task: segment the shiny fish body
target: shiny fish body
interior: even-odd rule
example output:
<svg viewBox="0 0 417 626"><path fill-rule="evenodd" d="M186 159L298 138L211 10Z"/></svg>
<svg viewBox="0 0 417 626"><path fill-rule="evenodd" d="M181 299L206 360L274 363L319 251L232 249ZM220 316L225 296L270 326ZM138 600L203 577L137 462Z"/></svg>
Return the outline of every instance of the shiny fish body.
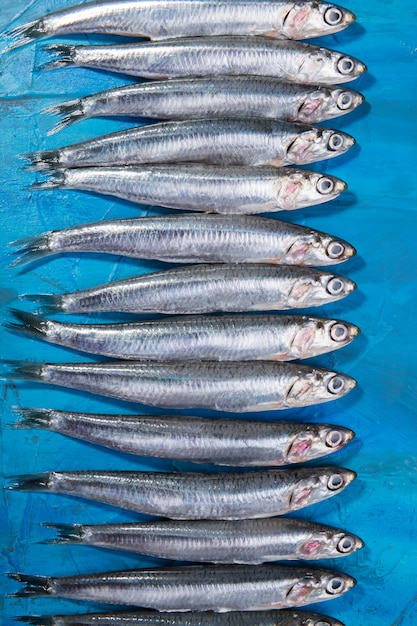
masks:
<svg viewBox="0 0 417 626"><path fill-rule="evenodd" d="M288 608L337 598L354 586L356 582L352 577L329 570L274 565L252 566L198 566L192 566L155 569L133 570L53 578L49 577L35 577L16 574L10 576L27 586L16 595L45 595L100 602L138 606L165 611L206 611L213 610L219 612L277 608Z"/></svg>
<svg viewBox="0 0 417 626"><path fill-rule="evenodd" d="M50 540L49 543L71 543L130 551L154 557L186 561L221 563L259 564L264 562L284 560L315 560L325 558L337 558L351 554L362 547L363 543L359 538L340 529L302 520L281 518L229 521L167 521L136 524L87 525L73 524L46 524L57 532L59 538Z"/></svg>
<svg viewBox="0 0 417 626"><path fill-rule="evenodd" d="M256 262L293 265L326 266L339 263L355 255L356 251L349 243L339 238L299 225L260 217L187 214L106 221L55 231L13 242L13 246L21 246L20 256L13 262L13 266L40 259L48 255L69 252L87 252L106 253L137 258L157 260L173 263L249 263Z"/></svg>
<svg viewBox="0 0 417 626"><path fill-rule="evenodd" d="M79 120L100 116L128 116L167 119L226 118L230 117L243 119L258 118L268 118L311 124L344 115L356 109L364 100L362 94L346 88L302 85L281 82L263 77L226 77L218 78L184 79L126 85L47 108L44 113L64 116L49 134L54 133Z"/></svg>
<svg viewBox="0 0 417 626"><path fill-rule="evenodd" d="M336 5L312 0L297 2L286 0L132 0L114 0L88 3L51 13L40 19L6 32L5 37L10 50L42 38L60 35L97 33L136 37L147 37L154 40L170 37L228 35L261 35L281 39L304 39L338 32L356 20L352 12Z"/></svg>
<svg viewBox="0 0 417 626"><path fill-rule="evenodd" d="M85 167L57 170L50 173L45 172L47 180L33 185L32 189L47 189L60 188L81 190L114 196L137 203L182 210L205 211L228 214L252 214L285 210L293 210L330 201L340 195L347 187L346 183L335 177L307 170L288 167L277 168L273 167L229 166L193 164L183 164L100 167Z"/></svg>
<svg viewBox="0 0 417 626"><path fill-rule="evenodd" d="M39 151L25 155L33 172L53 168L71 168L152 163L197 162L230 165L271 165L277 167L285 165L302 165L336 157L344 153L354 145L354 139L345 133L326 128L266 120L256 120L207 119L202 120L171 122L149 125L121 131L53 150Z"/></svg>
<svg viewBox="0 0 417 626"><path fill-rule="evenodd" d="M338 494L357 476L353 471L342 468L326 467L253 471L245 473L186 473L81 471L75 472L57 472L29 475L19 478L9 488L20 490L67 494L101 502L142 513L175 519L196 520L200 519L237 520L264 518L283 514L300 509ZM176 607L180 610L186 607ZM195 607L188 606L189 610Z"/></svg>
<svg viewBox="0 0 417 626"><path fill-rule="evenodd" d="M33 625L44 626L132 626L136 625L149 626L345 626L333 618L315 613L281 609L283 610L275 611L213 613L207 612L165 613L149 611L106 613L92 613L81 615L58 615L33 617L27 616L19 617L19 620Z"/></svg>
<svg viewBox="0 0 417 626"><path fill-rule="evenodd" d="M252 361L239 363L233 362L222 363L206 361L176 361L164 363L145 361L118 361L99 363L32 363L16 366L10 378L18 378L87 391L132 402L175 409L196 407L228 412L247 412L295 408L335 400L345 395L355 387L356 381L345 375L304 365L285 363L272 363Z"/></svg>
<svg viewBox="0 0 417 626"><path fill-rule="evenodd" d="M76 66L127 74L144 78L156 79L224 75L264 76L294 83L332 85L351 81L363 74L367 67L360 61L348 55L333 50L295 41L278 41L267 38L255 37L196 37L157 42L133 44L96 46L66 45L52 45L47 48L53 58L41 69L52 69L68 66Z"/></svg>
<svg viewBox="0 0 417 626"><path fill-rule="evenodd" d="M7 324L8 329L28 334L55 344L94 354L98 354L119 359L163 361L176 360L241 361L262 360L285 361L308 358L340 348L351 342L360 331L356 326L343 321L302 316L252 315L236 315L212 317L183 316L169 319L145 321L137 323L101 324L71 324L44 318L20 311L13 311L14 316L23 324Z"/></svg>
<svg viewBox="0 0 417 626"><path fill-rule="evenodd" d="M338 450L347 444L354 436L353 431L338 426L284 422L256 422L226 419L215 419L178 416L108 415L86 414L44 409L19 409L24 419L15 425L19 428L42 428L136 455L232 466L278 466L307 461L325 456Z"/></svg>
<svg viewBox="0 0 417 626"><path fill-rule="evenodd" d="M184 314L208 313L217 311L232 312L282 310L318 306L341 299L353 291L357 287L350 279L324 271L296 266L277 266L255 263L242 265L222 264L187 266L121 280L80 291L58 295L25 296L40 303L43 311L71 313L110 312Z"/></svg>

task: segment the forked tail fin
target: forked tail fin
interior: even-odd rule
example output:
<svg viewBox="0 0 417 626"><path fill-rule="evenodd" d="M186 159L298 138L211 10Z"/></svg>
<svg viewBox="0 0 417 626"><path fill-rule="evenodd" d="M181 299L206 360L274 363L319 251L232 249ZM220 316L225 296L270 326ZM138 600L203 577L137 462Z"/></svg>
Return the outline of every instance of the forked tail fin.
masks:
<svg viewBox="0 0 417 626"><path fill-rule="evenodd" d="M12 573L7 575L8 577L25 585L25 587L15 593L10 595L10 597L28 597L47 596L51 594L50 580L48 577L27 575L18 573Z"/></svg>
<svg viewBox="0 0 417 626"><path fill-rule="evenodd" d="M4 32L1 37L5 41L6 45L4 52L10 51L26 45L32 42L47 36L47 32L43 20L40 19L9 30Z"/></svg>
<svg viewBox="0 0 417 626"><path fill-rule="evenodd" d="M78 121L86 117L83 111L82 100L78 99L45 108L42 112L43 114L52 115L58 115L63 116L50 131L46 135L50 136L60 131Z"/></svg>
<svg viewBox="0 0 417 626"><path fill-rule="evenodd" d="M33 626L54 626L55 621L53 616L41 616L17 616L13 618L19 622L24 622Z"/></svg>
<svg viewBox="0 0 417 626"><path fill-rule="evenodd" d="M42 317L29 313L15 309L10 309L10 313L20 322L20 324L13 322L8 322L3 325L10 330L24 333L33 337L45 339L46 337L48 321Z"/></svg>
<svg viewBox="0 0 417 626"><path fill-rule="evenodd" d="M49 409L41 409L27 408L15 407L13 410L14 414L22 418L14 424L14 428L19 429L29 429L33 428L50 429L51 415L52 411Z"/></svg>
<svg viewBox="0 0 417 626"><path fill-rule="evenodd" d="M83 535L84 533L82 525L78 524L64 524L46 523L42 523L41 525L52 529L56 531L56 537L48 540L43 541L42 543L47 544L78 543L82 543Z"/></svg>
<svg viewBox="0 0 417 626"><path fill-rule="evenodd" d="M60 171L55 171L48 173L45 172L45 174L48 178L44 181L38 182L33 183L29 188L31 190L42 190L49 189L60 188L65 186L65 176L64 172Z"/></svg>
<svg viewBox="0 0 417 626"><path fill-rule="evenodd" d="M18 297L22 300L28 300L40 304L39 312L46 314L50 314L63 312L63 298L61 295L51 294L24 294Z"/></svg>
<svg viewBox="0 0 417 626"><path fill-rule="evenodd" d="M76 46L61 44L52 44L54 45L45 46L44 49L46 52L51 54L51 60L38 68L41 71L55 69L72 65L76 65Z"/></svg>
<svg viewBox="0 0 417 626"><path fill-rule="evenodd" d="M26 166L26 171L41 171L54 170L60 166L60 152L57 148L56 150L48 150L32 152L19 155L19 158L30 162Z"/></svg>
<svg viewBox="0 0 417 626"><path fill-rule="evenodd" d="M13 252L17 255L10 265L10 267L15 267L36 261L53 253L50 248L49 239L51 232L51 230L42 234L16 240L8 244L11 246L18 246L18 249Z"/></svg>

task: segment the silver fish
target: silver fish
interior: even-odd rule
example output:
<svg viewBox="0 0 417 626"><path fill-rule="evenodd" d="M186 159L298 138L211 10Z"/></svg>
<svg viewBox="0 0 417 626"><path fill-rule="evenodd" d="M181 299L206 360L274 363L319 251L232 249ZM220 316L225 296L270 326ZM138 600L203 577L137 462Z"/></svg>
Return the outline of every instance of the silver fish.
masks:
<svg viewBox="0 0 417 626"><path fill-rule="evenodd" d="M93 46L71 45L60 44L48 46L46 50L51 54L52 60L39 69L53 69L69 66L86 67L153 79L161 79L221 75L265 76L288 82L331 85L352 81L362 75L368 69L361 61L344 53L296 41L280 41L259 37L197 37L135 44Z"/></svg>
<svg viewBox="0 0 417 626"><path fill-rule="evenodd" d="M47 181L32 184L32 189L47 189L60 188L81 190L114 196L137 203L193 211L208 211L227 214L251 214L298 209L327 202L339 196L347 187L345 182L335 177L312 171L290 167L277 168L273 167L230 166L191 164L181 164L101 167L62 169L47 174Z"/></svg>
<svg viewBox="0 0 417 626"><path fill-rule="evenodd" d="M53 134L73 123L80 120L98 116L128 116L164 119L191 119L207 117L214 118L269 118L311 124L344 115L356 109L364 100L363 95L348 88L300 85L280 82L263 77L226 77L218 78L183 79L126 85L46 108L42 113L64 116L48 134Z"/></svg>
<svg viewBox="0 0 417 626"><path fill-rule="evenodd" d="M16 266L62 252L99 252L144 259L153 259L174 263L264 263L317 266L326 266L339 263L354 256L356 252L352 245L340 238L303 226L267 218L235 215L229 216L210 214L178 214L169 216L147 217L99 222L56 231L50 231L40 235L12 242L11 246L20 246L19 255L11 265Z"/></svg>
<svg viewBox="0 0 417 626"><path fill-rule="evenodd" d="M270 165L276 167L287 165L302 165L342 155L355 144L354 138L340 131L280 121L260 120L203 119L188 121L174 121L132 128L60 148L29 153L23 157L31 163L28 169L38 171L60 168L74 168L96 166L131 165L153 163L199 162L220 165Z"/></svg>
<svg viewBox="0 0 417 626"><path fill-rule="evenodd" d="M206 361L175 361L164 363L145 361L118 361L99 363L38 363L16 364L10 377L83 390L132 402L175 409L196 407L228 412L244 412L274 410L300 407L335 400L347 394L356 386L356 381L346 375L305 365L286 363L271 363L254 361L237 363L233 362L222 363Z"/></svg>
<svg viewBox="0 0 417 626"><path fill-rule="evenodd" d="M116 471L112 472L100 471L54 472L20 477L7 488L17 490L67 494L109 504L141 513L177 519L196 520L202 519L225 520L239 520L263 518L279 515L303 508L336 495L355 479L356 475L353 471L342 468L327 467L323 468L306 468L253 471L244 473L177 473Z"/></svg>
<svg viewBox="0 0 417 626"><path fill-rule="evenodd" d="M174 314L194 314L220 311L231 312L281 310L318 306L339 300L355 290L356 286L350 279L324 271L296 266L277 266L255 263L242 265L222 264L187 266L139 276L109 283L84 290L58 295L26 295L20 297L41 303L41 311L73 313L102 312L155 313Z"/></svg>
<svg viewBox="0 0 417 626"><path fill-rule="evenodd" d="M302 520L282 518L229 521L169 521L142 523L99 525L65 524L45 524L55 530L59 538L50 540L46 543L68 543L130 551L154 557L185 561L223 563L258 564L271 561L290 560L313 560L346 556L363 547L363 542L357 537L340 529Z"/></svg>
<svg viewBox="0 0 417 626"><path fill-rule="evenodd" d="M39 19L6 32L4 36L8 44L8 51L37 40L58 35L85 33L100 33L127 36L146 37L155 40L171 37L227 35L264 35L272 38L287 39L308 39L341 31L355 21L355 16L351 11L334 4L313 0L296 1L282 0L151 0L142 3L137 0L107 1L103 0L81 5L48 14Z"/></svg>
<svg viewBox="0 0 417 626"><path fill-rule="evenodd" d="M183 316L178 318L114 324L72 324L46 319L23 311L11 310L13 314L21 324L11 323L5 324L6 328L45 340L49 342L82 351L120 359L137 360L185 360L240 361L262 360L285 361L308 358L340 348L350 343L359 333L358 327L344 321L303 316L279 315L236 315L211 317Z"/></svg>
<svg viewBox="0 0 417 626"><path fill-rule="evenodd" d="M356 585L356 580L346 574L323 569L273 565L249 566L196 566L121 571L61 577L57 578L14 574L8 576L27 586L13 596L52 596L114 604L124 604L156 609L160 611L206 611L213 610L217 612L277 609L304 605L337 598Z"/></svg>
<svg viewBox="0 0 417 626"><path fill-rule="evenodd" d="M278 466L307 461L325 456L342 448L354 437L353 431L339 426L284 422L255 422L240 420L169 416L123 415L103 415L69 412L45 409L19 409L18 413L25 418L16 424L16 428L43 428L129 453L138 455L231 466Z"/></svg>
<svg viewBox="0 0 417 626"><path fill-rule="evenodd" d="M37 626L132 626L136 625L149 626L346 626L333 618L315 613L282 609L278 610L253 612L249 611L244 612L212 613L208 612L166 613L151 611L104 613L92 613L80 615L19 616L18 620Z"/></svg>

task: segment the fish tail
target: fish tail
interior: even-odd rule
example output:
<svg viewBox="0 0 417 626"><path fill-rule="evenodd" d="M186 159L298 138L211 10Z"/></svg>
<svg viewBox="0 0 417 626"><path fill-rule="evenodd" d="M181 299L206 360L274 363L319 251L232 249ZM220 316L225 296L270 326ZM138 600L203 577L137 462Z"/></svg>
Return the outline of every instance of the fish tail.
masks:
<svg viewBox="0 0 417 626"><path fill-rule="evenodd" d="M28 381L36 381L41 382L43 379L43 363L29 363L21 361L5 361L13 368L6 374L9 378Z"/></svg>
<svg viewBox="0 0 417 626"><path fill-rule="evenodd" d="M48 189L59 188L65 186L65 174L61 171L54 171L45 175L49 178L45 181L33 183L29 188L31 190L43 190Z"/></svg>
<svg viewBox="0 0 417 626"><path fill-rule="evenodd" d="M25 294L18 297L22 300L28 300L40 304L39 310L37 312L45 314L50 314L63 312L63 299L61 295L53 294Z"/></svg>
<svg viewBox="0 0 417 626"><path fill-rule="evenodd" d="M30 162L26 166L26 171L38 171L53 170L59 167L60 163L60 151L57 149L53 150L49 150L32 152L19 155L19 158Z"/></svg>
<svg viewBox="0 0 417 626"><path fill-rule="evenodd" d="M9 573L8 577L25 585L24 588L9 596L10 597L27 597L29 596L34 597L51 595L50 579L48 577L27 575L18 573Z"/></svg>
<svg viewBox="0 0 417 626"><path fill-rule="evenodd" d="M10 309L10 312L21 324L10 322L4 324L5 327L10 330L24 333L33 337L41 338L45 339L47 331L47 327L48 321L42 317L26 312L15 309Z"/></svg>
<svg viewBox="0 0 417 626"><path fill-rule="evenodd" d="M26 45L32 42L42 38L47 35L47 33L43 19L39 19L7 31L2 36L7 43L6 47L4 51L7 52Z"/></svg>
<svg viewBox="0 0 417 626"><path fill-rule="evenodd" d="M44 49L47 53L51 53L52 57L51 60L38 68L40 72L41 71L55 69L72 65L76 65L76 46L72 45L60 44L55 44L44 47Z"/></svg>
<svg viewBox="0 0 417 626"><path fill-rule="evenodd" d="M54 115L60 115L64 117L47 133L48 137L58 132L71 125L77 121L86 117L83 108L81 99L76 100L73 100L57 105L45 108L42 112L43 114Z"/></svg>
<svg viewBox="0 0 417 626"><path fill-rule="evenodd" d="M53 253L50 246L50 237L51 231L48 232L38 235L20 239L14 241L9 244L11 246L20 246L14 253L18 256L10 263L10 267L16 267L39 260Z"/></svg>
<svg viewBox="0 0 417 626"><path fill-rule="evenodd" d="M50 473L41 473L35 474L21 475L13 478L11 483L5 486L6 489L11 490L26 491L45 492L49 490Z"/></svg>
<svg viewBox="0 0 417 626"><path fill-rule="evenodd" d="M83 536L84 534L82 525L78 524L64 524L46 523L42 523L41 525L52 529L55 531L57 536L48 540L43 541L44 544L82 543Z"/></svg>
<svg viewBox="0 0 417 626"><path fill-rule="evenodd" d="M50 409L42 409L24 408L17 407L12 410L13 412L22 418L14 424L14 428L19 429L41 428L46 429L50 428L52 412Z"/></svg>
<svg viewBox="0 0 417 626"><path fill-rule="evenodd" d="M55 622L53 616L14 616L15 621L22 622L35 626L54 626Z"/></svg>

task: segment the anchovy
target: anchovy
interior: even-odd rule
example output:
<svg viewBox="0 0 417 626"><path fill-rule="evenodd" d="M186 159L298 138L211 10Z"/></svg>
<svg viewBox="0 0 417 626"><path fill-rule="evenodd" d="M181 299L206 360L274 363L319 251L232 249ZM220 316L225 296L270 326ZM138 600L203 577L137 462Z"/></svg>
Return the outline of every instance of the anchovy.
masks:
<svg viewBox="0 0 417 626"><path fill-rule="evenodd" d="M259 37L226 37L200 37L168 40L161 42L149 42L134 44L92 46L55 44L46 48L53 58L40 69L53 69L69 66L75 66L103 70L151 79L161 79L223 75L265 76L288 82L331 85L352 81L366 72L366 66L358 59L340 52L296 41L280 41Z"/></svg>
<svg viewBox="0 0 417 626"><path fill-rule="evenodd" d="M49 342L82 351L120 359L137 360L185 360L240 361L262 360L285 361L308 358L340 348L350 343L359 333L358 327L344 321L303 316L252 315L235 315L215 317L182 316L178 318L146 321L137 323L101 324L72 324L46 319L23 311L11 310L13 314L21 324L11 323L5 324L6 328L45 340Z"/></svg>
<svg viewBox="0 0 417 626"><path fill-rule="evenodd" d="M150 556L168 559L198 562L256 564L272 561L289 560L313 560L346 556L363 547L363 543L359 538L340 529L302 520L281 518L263 520L215 521L169 521L142 523L99 525L61 524L45 524L56 531L58 538L47 541L47 543L70 543L136 552Z"/></svg>
<svg viewBox="0 0 417 626"><path fill-rule="evenodd" d="M332 497L347 487L356 477L355 472L344 468L327 467L321 468L306 468L253 471L245 473L177 473L117 471L113 472L99 471L54 472L18 477L8 488L14 490L19 490L66 494L101 502L141 513L175 519L196 520L200 519L235 520L265 518L297 510Z"/></svg>
<svg viewBox="0 0 417 626"><path fill-rule="evenodd" d="M259 120L204 119L189 121L175 121L143 126L117 132L57 149L28 153L23 157L31 163L28 169L38 171L60 168L75 168L95 166L130 165L153 163L199 162L221 165L270 165L276 167L287 165L302 165L336 157L343 154L355 144L354 138L341 131L286 122Z"/></svg>
<svg viewBox="0 0 417 626"><path fill-rule="evenodd" d="M278 310L318 306L339 300L355 290L356 286L350 279L324 271L296 266L275 266L255 263L242 265L223 264L188 266L143 275L109 283L84 290L58 295L26 295L20 297L41 303L41 311L70 313L109 312L183 314L195 314L219 311L230 312Z"/></svg>
<svg viewBox="0 0 417 626"><path fill-rule="evenodd" d="M281 610L250 612L252 611L223 613L197 612L177 613L173 612L167 613L152 611L105 613L92 613L79 615L19 616L17 620L39 626L133 626L137 625L146 626L346 626L333 618L315 613L281 609Z"/></svg>
<svg viewBox="0 0 417 626"><path fill-rule="evenodd" d="M145 259L153 259L174 263L251 263L256 262L295 265L327 266L339 263L355 255L356 251L349 243L341 239L307 227L267 218L244 216L224 216L213 214L178 214L168 216L128 219L99 222L56 231L50 231L40 235L16 241L10 245L21 246L21 256L14 260L12 267L37 260L49 255L65 252L99 252Z"/></svg>
<svg viewBox="0 0 417 626"><path fill-rule="evenodd" d="M53 578L12 573L10 577L27 586L13 596L50 596L117 604L124 604L166 611L206 611L213 610L217 612L288 608L338 598L356 584L356 580L347 575L329 570L275 565L249 566L196 566L120 571Z"/></svg>
<svg viewBox="0 0 417 626"><path fill-rule="evenodd" d="M344 115L356 109L364 100L364 95L350 89L337 87L313 86L284 83L262 77L226 77L218 78L184 79L126 85L46 108L43 113L64 116L48 134L53 134L79 120L100 116L123 116L165 119L191 119L207 117L214 118L269 118L310 124Z"/></svg>
<svg viewBox="0 0 417 626"><path fill-rule="evenodd" d="M165 363L146 361L116 361L100 363L32 363L15 365L11 377L77 389L120 399L154 406L179 409L196 407L228 412L244 412L274 410L306 406L334 400L344 396L356 386L356 381L346 375L305 365L287 363L247 362L228 362L222 363L206 361L173 361Z"/></svg>
<svg viewBox="0 0 417 626"><path fill-rule="evenodd" d="M339 32L355 21L355 16L351 11L334 4L312 0L297 2L285 0L149 0L142 2L135 0L104 1L80 5L55 12L6 32L4 36L10 50L47 37L88 33L113 34L134 37L145 37L156 40L172 37L226 35L261 35L281 39L305 39Z"/></svg>
<svg viewBox="0 0 417 626"><path fill-rule="evenodd" d="M138 455L231 466L278 466L307 461L325 456L342 448L355 436L353 431L339 426L284 422L256 422L240 420L200 418L196 417L129 415L103 415L69 412L46 409L18 409L24 419L16 424L16 428L42 428L129 453Z"/></svg>
<svg viewBox="0 0 417 626"><path fill-rule="evenodd" d="M46 181L32 184L32 189L47 189L60 188L82 190L114 196L137 203L183 210L202 211L230 214L249 214L293 210L327 202L339 196L347 187L345 182L335 177L307 170L288 167L277 168L273 167L230 166L191 164L181 164L101 167L62 169L48 173Z"/></svg>

